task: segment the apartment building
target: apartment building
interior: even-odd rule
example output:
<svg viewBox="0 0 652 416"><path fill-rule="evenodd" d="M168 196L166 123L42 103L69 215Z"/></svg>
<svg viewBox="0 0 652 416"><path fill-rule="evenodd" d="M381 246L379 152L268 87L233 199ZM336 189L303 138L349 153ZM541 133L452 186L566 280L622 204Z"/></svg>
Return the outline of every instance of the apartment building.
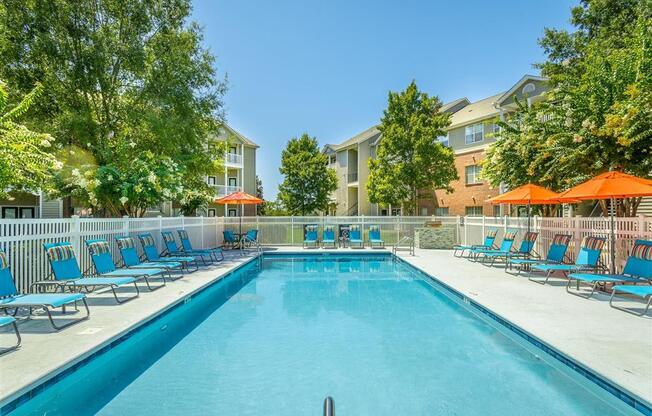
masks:
<svg viewBox="0 0 652 416"><path fill-rule="evenodd" d="M451 113L451 123L446 136L438 138L443 144L452 148L455 154L455 164L460 179L451 184L455 192L449 193L439 190L430 193L431 198L419 200L418 215L501 215L500 208L487 203L486 200L498 194L500 190L491 187L480 179L481 165L486 150L497 138L500 132L496 121L503 118L516 109L515 97L523 102L530 104L544 98L542 94L547 90L547 78L530 75L525 75L508 90L475 102L462 98L443 104L441 111ZM376 125L338 145L329 144L324 147L324 152L329 156L329 166L336 170L338 178L338 187L332 196L333 205L330 214L339 215L399 215L402 207L384 206L369 203L366 188L369 174L368 159L375 157L377 146L383 138Z"/></svg>
<svg viewBox="0 0 652 416"><path fill-rule="evenodd" d="M256 195L256 152L259 146L255 143L226 124L216 139L228 142L228 148L224 158L225 168L223 174L206 177L206 183L215 189L215 199L236 191L244 191L252 195ZM68 217L71 213L65 214L62 199L48 199L46 195L39 192L13 192L11 200L0 200L0 218L57 218ZM220 205L213 203L197 214L207 216L236 216L240 215L241 206L225 205ZM179 207L177 203L170 201L148 208L146 216L170 216L179 215ZM87 209L75 205L72 212L77 215L85 216L89 213ZM243 206L243 215L255 215L255 206Z"/></svg>
<svg viewBox="0 0 652 416"><path fill-rule="evenodd" d="M243 191L252 195L256 195L256 153L259 146L251 140L226 124L216 139L228 142L228 148L224 158L225 168L223 174L206 177L207 183L215 189L216 199L234 192ZM242 215L255 215L256 206L247 205L243 206L210 204L203 214L207 216L240 216L243 208Z"/></svg>

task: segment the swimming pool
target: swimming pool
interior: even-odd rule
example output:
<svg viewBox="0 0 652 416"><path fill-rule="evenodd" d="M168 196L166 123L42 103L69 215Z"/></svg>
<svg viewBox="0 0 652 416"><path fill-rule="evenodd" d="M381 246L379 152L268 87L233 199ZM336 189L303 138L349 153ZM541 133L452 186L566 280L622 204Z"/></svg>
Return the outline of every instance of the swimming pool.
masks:
<svg viewBox="0 0 652 416"><path fill-rule="evenodd" d="M436 287L433 281L410 266L385 254L367 255L316 255L268 255L243 267L131 335L50 386L10 414L15 415L39 414L56 415L100 414L105 415L289 415L320 414L324 397L333 396L338 415L605 415L638 414L612 396L547 358L545 353L521 341L499 325L476 314L462 302Z"/></svg>

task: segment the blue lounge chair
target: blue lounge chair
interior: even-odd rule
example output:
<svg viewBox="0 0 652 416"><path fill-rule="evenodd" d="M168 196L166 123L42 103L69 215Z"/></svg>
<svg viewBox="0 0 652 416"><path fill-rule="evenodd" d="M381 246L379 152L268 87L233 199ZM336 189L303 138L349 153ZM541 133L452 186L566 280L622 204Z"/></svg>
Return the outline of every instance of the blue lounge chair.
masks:
<svg viewBox="0 0 652 416"><path fill-rule="evenodd" d="M190 239L186 230L180 229L177 232L179 236L184 252L202 252L207 253L215 261L220 261L224 259L224 255L222 249L218 247L206 249L201 249L197 250L193 249ZM220 258L217 257L219 253Z"/></svg>
<svg viewBox="0 0 652 416"><path fill-rule="evenodd" d="M644 240L636 240L631 253L627 260L622 274L571 273L568 276L567 292L581 297L590 298L600 284L611 283L644 283L649 284L652 277L652 241ZM577 284L577 290L583 284L590 286L591 290L589 294L585 296L578 291L571 291L571 284L574 280Z"/></svg>
<svg viewBox="0 0 652 416"><path fill-rule="evenodd" d="M517 274L519 274L525 270L529 270L530 266L534 264L560 264L564 261L569 244L572 237L571 235L563 234L556 234L553 238L552 242L545 259L517 258L507 258L507 267L511 270L515 265L517 268Z"/></svg>
<svg viewBox="0 0 652 416"><path fill-rule="evenodd" d="M181 277L183 273L183 263L179 262L142 262L137 252L134 241L132 237L116 237L116 241L124 266L128 268L132 268L136 269L141 268L162 268L169 271L168 277L173 278L173 272Z"/></svg>
<svg viewBox="0 0 652 416"><path fill-rule="evenodd" d="M306 230L304 239L303 243L303 247L306 248L312 245L316 248L318 247L318 225L306 225L305 230Z"/></svg>
<svg viewBox="0 0 652 416"><path fill-rule="evenodd" d="M190 252L183 250L178 246L174 238L174 235L172 231L162 231L161 234L165 247L163 254L171 256L187 256L192 257L197 264L201 261L203 264L205 266L213 262L213 259L211 253L207 251L203 251L199 250Z"/></svg>
<svg viewBox="0 0 652 416"><path fill-rule="evenodd" d="M121 304L139 297L139 288L136 283L136 279L132 277L101 277L95 276L85 277L81 271L77 262L72 245L68 242L61 242L59 243L47 243L43 245L47 255L54 276L54 280L46 280L33 283L34 287L42 285L47 286L55 285L62 291L69 288L73 291L84 290L92 290L96 288L110 288L117 303ZM115 289L121 286L134 284L136 295L122 299L119 298Z"/></svg>
<svg viewBox="0 0 652 416"><path fill-rule="evenodd" d="M484 252L482 258L482 263L489 266L493 266L497 260L505 261L505 267L507 269L508 259L515 258L515 259L522 258L529 258L532 254L536 240L538 236L538 232L526 232L517 251L496 251ZM488 259L492 259L490 263L486 263Z"/></svg>
<svg viewBox="0 0 652 416"><path fill-rule="evenodd" d="M575 264L536 264L531 266L531 270L528 279L534 282L542 284L547 283L551 275L557 271L562 272L566 277L570 273L596 270L599 265L600 254L605 242L605 238L592 236L588 236L583 239ZM545 273L545 279L542 281L536 279L532 272L540 272Z"/></svg>
<svg viewBox="0 0 652 416"><path fill-rule="evenodd" d="M496 228L491 228L487 233L484 240L484 243L480 245L457 245L453 246L454 252L454 257L463 257L465 251L469 251L473 249L495 249L499 248L495 244L495 240L498 229Z"/></svg>
<svg viewBox="0 0 652 416"><path fill-rule="evenodd" d="M144 233L137 235L141 243L145 257L148 262L159 262L166 263L171 262L175 264L177 263L181 263L186 271L194 271L198 270L198 265L194 257L184 256L168 256L162 257L159 253L154 239L151 233ZM191 270L190 267L191 265L195 267Z"/></svg>
<svg viewBox="0 0 652 416"><path fill-rule="evenodd" d="M337 247L337 245L335 237L335 228L332 226L325 226L323 232L322 241L321 239L322 246L324 249L326 245L332 245L333 249Z"/></svg>
<svg viewBox="0 0 652 416"><path fill-rule="evenodd" d="M11 316L2 316L0 319L0 328L5 326L12 325L17 341L13 346L7 347L0 347L0 355L4 354L11 351L16 350L20 346L21 342L21 337L16 324L16 319Z"/></svg>
<svg viewBox="0 0 652 416"><path fill-rule="evenodd" d="M6 253L0 251L0 307L5 313L9 309L14 309L14 316L20 308L29 308L30 314L34 308L43 309L46 313L51 324L57 330L65 328L88 318L90 314L85 295L80 293L64 293L32 294L19 294L13 280L10 269ZM75 304L79 301L83 302L87 314L83 317L75 319L67 323L59 325L55 322L51 313L51 309L55 309L61 307L64 314L66 305ZM20 337L13 321L5 321L4 326L13 323L20 343Z"/></svg>
<svg viewBox="0 0 652 416"><path fill-rule="evenodd" d="M359 244L359 248L364 248L364 242L362 238L362 234L359 225L351 225L349 229L349 244L352 249L354 245L358 246Z"/></svg>
<svg viewBox="0 0 652 416"><path fill-rule="evenodd" d="M232 248L233 248L238 244L238 240L235 236L231 230L224 230L223 233L223 244Z"/></svg>
<svg viewBox="0 0 652 416"><path fill-rule="evenodd" d="M132 277L138 280L143 279L150 291L156 290L166 285L165 275L169 272L164 268L137 268L133 269L125 268L117 268L114 262L110 251L110 247L107 241L103 239L92 239L85 241L89 251L93 265L97 274L103 277ZM151 277L162 277L162 284L152 287L149 281Z"/></svg>
<svg viewBox="0 0 652 416"><path fill-rule="evenodd" d="M374 244L380 247L380 248L384 248L384 240L381 239L381 235L380 228L378 225L371 225L369 229L368 235L368 239L370 244L370 247L374 248Z"/></svg>
<svg viewBox="0 0 652 416"><path fill-rule="evenodd" d="M611 307L629 313L639 316L645 315L648 311L652 302L652 286L617 285L613 287L612 292L609 303ZM624 293L638 297L646 301L646 305L644 309L641 313L637 313L631 310L621 307L617 306L613 304L614 297L616 293Z"/></svg>
<svg viewBox="0 0 652 416"><path fill-rule="evenodd" d="M505 232L504 236L499 249L492 249L476 248L469 250L469 258L476 261L482 256L493 253L499 253L499 254L511 252L514 241L518 231L511 229Z"/></svg>

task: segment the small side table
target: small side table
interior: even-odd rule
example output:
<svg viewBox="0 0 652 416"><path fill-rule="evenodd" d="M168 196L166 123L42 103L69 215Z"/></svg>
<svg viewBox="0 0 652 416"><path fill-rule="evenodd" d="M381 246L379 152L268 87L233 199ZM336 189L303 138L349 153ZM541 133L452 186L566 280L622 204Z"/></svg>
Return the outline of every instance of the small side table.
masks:
<svg viewBox="0 0 652 416"><path fill-rule="evenodd" d="M342 248L346 248L348 247L349 239L344 237L339 237L338 239L339 243L339 247Z"/></svg>

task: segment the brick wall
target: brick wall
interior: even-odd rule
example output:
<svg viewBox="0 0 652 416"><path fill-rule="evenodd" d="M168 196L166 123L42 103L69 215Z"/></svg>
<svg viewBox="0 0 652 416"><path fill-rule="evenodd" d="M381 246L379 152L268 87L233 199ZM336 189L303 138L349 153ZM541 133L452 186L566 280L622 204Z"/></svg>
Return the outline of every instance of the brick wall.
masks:
<svg viewBox="0 0 652 416"><path fill-rule="evenodd" d="M467 206L482 206L482 214L488 216L492 216L494 212L494 206L484 201L499 194L498 189L493 189L487 183L467 185L465 181L465 167L479 164L484 157L484 150L477 151L456 155L455 160L455 165L458 172L459 180L451 183L451 185L454 189L453 193L448 194L444 191L440 190L436 191L436 205L439 207L449 207L449 215L465 215L465 210Z"/></svg>

